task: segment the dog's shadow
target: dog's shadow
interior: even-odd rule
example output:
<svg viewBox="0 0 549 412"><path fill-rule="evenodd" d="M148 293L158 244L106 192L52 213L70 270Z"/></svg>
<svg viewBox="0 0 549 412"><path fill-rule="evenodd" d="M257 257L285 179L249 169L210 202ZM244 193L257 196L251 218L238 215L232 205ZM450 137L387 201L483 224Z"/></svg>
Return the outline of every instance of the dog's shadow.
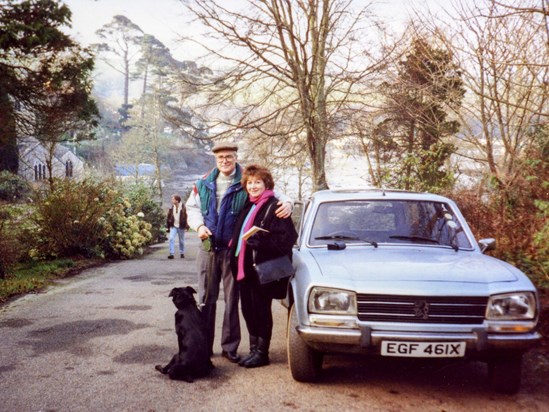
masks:
<svg viewBox="0 0 549 412"><path fill-rule="evenodd" d="M183 288L173 288L169 295L177 309L175 316L175 330L177 335L178 345L178 351L166 366L156 365L154 368L163 374L168 375L170 379L192 382L197 378L201 378L210 375L214 367L211 361L206 325L201 312L198 308L194 296L195 292L194 288L188 286Z"/></svg>

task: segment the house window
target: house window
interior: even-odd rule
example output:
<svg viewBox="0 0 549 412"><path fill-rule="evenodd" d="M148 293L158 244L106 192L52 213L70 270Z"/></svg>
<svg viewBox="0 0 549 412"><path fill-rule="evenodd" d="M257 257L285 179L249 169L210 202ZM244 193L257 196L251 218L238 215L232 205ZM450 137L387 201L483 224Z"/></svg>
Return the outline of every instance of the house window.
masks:
<svg viewBox="0 0 549 412"><path fill-rule="evenodd" d="M65 165L66 178L67 177L73 177L73 164L71 160L68 160Z"/></svg>
<svg viewBox="0 0 549 412"><path fill-rule="evenodd" d="M43 180L46 179L46 167L45 165L40 163L36 163L34 166L34 173L35 181Z"/></svg>

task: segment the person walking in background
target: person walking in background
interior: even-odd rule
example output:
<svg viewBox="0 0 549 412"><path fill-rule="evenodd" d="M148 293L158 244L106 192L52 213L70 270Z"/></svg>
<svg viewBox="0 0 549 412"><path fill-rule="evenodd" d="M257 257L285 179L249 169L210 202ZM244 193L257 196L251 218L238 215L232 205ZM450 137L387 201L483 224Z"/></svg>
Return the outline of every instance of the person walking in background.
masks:
<svg viewBox="0 0 549 412"><path fill-rule="evenodd" d="M242 168L237 162L238 145L231 143L217 143L212 150L215 156L216 166L196 182L186 203L189 224L197 233L202 242L197 258L198 274L198 302L201 307L208 326L210 350L212 354L215 331L216 308L221 281L223 285L225 308L223 319L221 342L222 356L232 362L238 362L240 358L237 351L241 339L238 306L239 295L230 267L228 248L236 220L247 200L247 195L241 186ZM294 204L287 196L280 196L281 201L276 212L279 217L286 218L290 216Z"/></svg>
<svg viewBox="0 0 549 412"><path fill-rule="evenodd" d="M239 365L248 368L264 366L269 364L269 350L273 326L273 319L271 307L273 298L279 298L287 291L288 279L261 285L254 265L286 255L291 259L293 246L298 236L297 232L291 219L279 219L274 212L275 206L278 201L273 192L274 182L271 174L267 168L255 165L250 165L244 169L242 176L242 186L248 195L248 199L235 225L230 246L231 267L240 292L242 311L250 337L250 354L240 361ZM265 230L258 231L246 240L242 237L252 226L257 226Z"/></svg>
<svg viewBox="0 0 549 412"><path fill-rule="evenodd" d="M181 202L181 197L175 194L171 196L172 207L168 210L167 219L167 229L169 233L169 259L173 259L175 252L175 237L178 236L180 257L184 259L184 236L185 232L188 228L186 208Z"/></svg>

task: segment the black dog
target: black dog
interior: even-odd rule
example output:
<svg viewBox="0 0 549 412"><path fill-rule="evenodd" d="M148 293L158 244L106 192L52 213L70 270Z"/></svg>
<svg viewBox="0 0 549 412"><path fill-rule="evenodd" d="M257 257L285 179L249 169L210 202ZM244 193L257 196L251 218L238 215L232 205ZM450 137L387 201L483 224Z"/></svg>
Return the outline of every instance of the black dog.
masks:
<svg viewBox="0 0 549 412"><path fill-rule="evenodd" d="M173 301L178 310L175 314L175 329L177 334L179 351L164 368L159 365L154 366L157 370L175 380L183 380L192 383L194 379L208 375L214 367L210 359L209 347L206 326L203 320L202 314L199 310L193 295L196 291L192 287L188 286L184 288L173 288L168 297L173 297Z"/></svg>

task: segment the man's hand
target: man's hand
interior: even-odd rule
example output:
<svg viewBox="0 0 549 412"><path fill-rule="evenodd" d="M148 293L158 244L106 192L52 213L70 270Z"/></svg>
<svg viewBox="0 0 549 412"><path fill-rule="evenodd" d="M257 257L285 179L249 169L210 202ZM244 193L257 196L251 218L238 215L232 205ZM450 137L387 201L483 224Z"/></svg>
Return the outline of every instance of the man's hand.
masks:
<svg viewBox="0 0 549 412"><path fill-rule="evenodd" d="M279 201L277 204L279 206L276 210L275 213L277 217L284 219L290 217L292 212L292 203L288 202L283 203Z"/></svg>
<svg viewBox="0 0 549 412"><path fill-rule="evenodd" d="M212 233L205 225L201 225L198 229L198 231L197 232L200 239L203 240L207 238L212 235Z"/></svg>

